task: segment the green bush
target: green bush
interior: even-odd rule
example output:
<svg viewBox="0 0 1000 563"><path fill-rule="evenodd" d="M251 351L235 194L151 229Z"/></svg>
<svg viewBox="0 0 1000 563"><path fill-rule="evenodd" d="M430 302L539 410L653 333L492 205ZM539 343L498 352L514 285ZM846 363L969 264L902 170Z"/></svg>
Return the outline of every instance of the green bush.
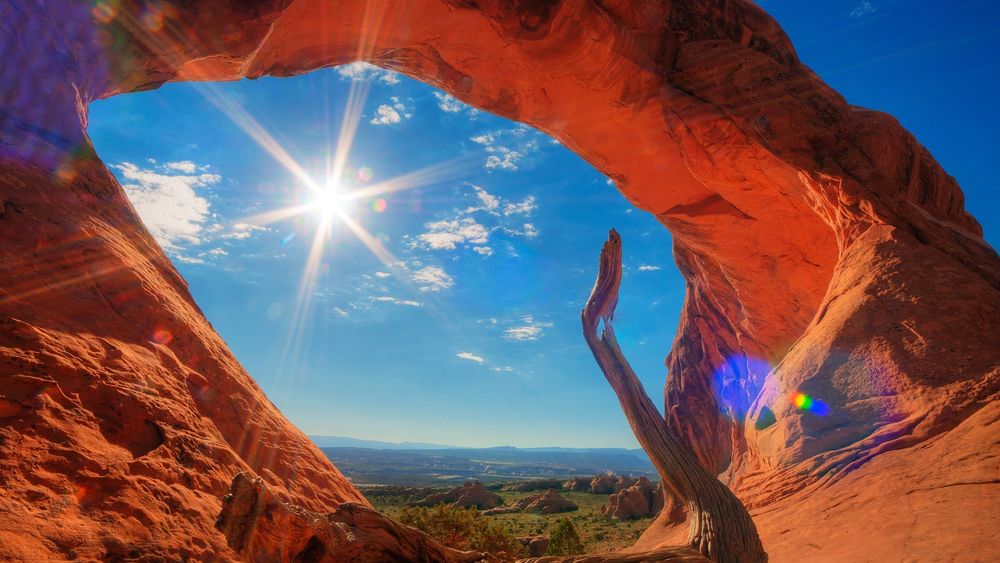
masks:
<svg viewBox="0 0 1000 563"><path fill-rule="evenodd" d="M414 507L405 508L400 515L399 522L425 532L449 547L461 550L483 551L491 553L502 560L513 560L522 556L523 548L512 533L502 524L491 522L473 508L467 509L457 508L446 505L438 505L432 508Z"/></svg>
<svg viewBox="0 0 1000 563"><path fill-rule="evenodd" d="M570 519L565 517L558 520L550 535L550 542L545 555L575 555L584 553L584 549L578 533L574 525Z"/></svg>

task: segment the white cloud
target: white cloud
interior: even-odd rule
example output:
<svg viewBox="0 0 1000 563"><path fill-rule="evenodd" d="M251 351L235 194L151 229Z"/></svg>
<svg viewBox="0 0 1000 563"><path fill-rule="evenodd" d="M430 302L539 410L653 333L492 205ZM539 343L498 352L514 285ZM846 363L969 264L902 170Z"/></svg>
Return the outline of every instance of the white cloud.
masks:
<svg viewBox="0 0 1000 563"><path fill-rule="evenodd" d="M875 6L870 2L866 0L863 0L860 4L853 9L852 10L849 15L854 18L860 18L865 16L876 11Z"/></svg>
<svg viewBox="0 0 1000 563"><path fill-rule="evenodd" d="M484 256L491 256L494 254L494 250L488 246L481 246L475 247L472 250Z"/></svg>
<svg viewBox="0 0 1000 563"><path fill-rule="evenodd" d="M437 100L439 109L447 113L460 113L467 105L458 100L451 95L443 92L434 92L434 95Z"/></svg>
<svg viewBox="0 0 1000 563"><path fill-rule="evenodd" d="M365 62L357 62L341 66L336 69L342 79L357 81L369 81L374 80L389 85L396 85L400 81L397 73L380 68Z"/></svg>
<svg viewBox="0 0 1000 563"><path fill-rule="evenodd" d="M340 317L346 317L350 314L345 310L343 309L338 307L334 307L333 310L336 315Z"/></svg>
<svg viewBox="0 0 1000 563"><path fill-rule="evenodd" d="M467 352L461 352L455 355L458 357L465 360L467 360L482 364L485 360L483 357Z"/></svg>
<svg viewBox="0 0 1000 563"><path fill-rule="evenodd" d="M421 307L424 305L419 301L398 299L390 296L379 296L373 298L373 301L380 302L389 303L402 306L417 307Z"/></svg>
<svg viewBox="0 0 1000 563"><path fill-rule="evenodd" d="M145 169L128 162L123 162L113 167L121 172L125 182L123 188L146 227L164 249L177 252L182 244L200 245L202 231L209 214L209 201L197 194L196 189L207 187L221 182L221 175L206 173L181 173L178 169L164 165L154 169Z"/></svg>
<svg viewBox="0 0 1000 563"><path fill-rule="evenodd" d="M391 274L387 272L376 271L378 272L375 272L375 276L379 278L387 278L391 276Z"/></svg>
<svg viewBox="0 0 1000 563"><path fill-rule="evenodd" d="M512 228L505 227L504 231L509 234L530 239L537 237L540 233L538 229L531 223L524 223L520 230Z"/></svg>
<svg viewBox="0 0 1000 563"><path fill-rule="evenodd" d="M499 366L491 368L493 372L512 372L513 368L509 366Z"/></svg>
<svg viewBox="0 0 1000 563"><path fill-rule="evenodd" d="M420 291L431 292L439 292L451 288L454 284L454 279L441 268L434 266L427 266L412 273L411 280L419 286Z"/></svg>
<svg viewBox="0 0 1000 563"><path fill-rule="evenodd" d="M521 317L518 326L511 327L504 330L504 338L509 340L524 341L529 341L536 340L544 335L544 329L554 326L551 322L543 322L537 321L529 315Z"/></svg>
<svg viewBox="0 0 1000 563"><path fill-rule="evenodd" d="M489 193L480 186L470 184L474 191L479 202L479 206L470 207L465 210L467 214L479 211L483 211L495 215L499 213L500 202L500 198Z"/></svg>
<svg viewBox="0 0 1000 563"><path fill-rule="evenodd" d="M226 250L217 247L210 250L204 253L206 255L212 257L225 256L229 254Z"/></svg>
<svg viewBox="0 0 1000 563"><path fill-rule="evenodd" d="M485 168L492 170L500 169L513 171L518 169L521 161L524 157L538 149L538 142L535 138L525 139L532 129L522 124L512 129L503 129L485 133L469 138L473 142L483 146L488 155L484 163Z"/></svg>
<svg viewBox="0 0 1000 563"><path fill-rule="evenodd" d="M490 147L491 152L496 152L500 155L495 154L488 156L484 164L484 166L488 169L517 170L519 162L523 154L504 146Z"/></svg>
<svg viewBox="0 0 1000 563"><path fill-rule="evenodd" d="M244 240L253 237L256 233L270 231L267 227L260 226L247 223L237 223L232 225L230 231L220 236L226 239Z"/></svg>
<svg viewBox="0 0 1000 563"><path fill-rule="evenodd" d="M454 250L458 244L470 243L471 244L482 245L489 242L489 232L483 225L478 223L474 218L468 217L459 220L430 222L424 226L429 230L416 237L428 248L436 250Z"/></svg>
<svg viewBox="0 0 1000 563"><path fill-rule="evenodd" d="M504 215L508 216L521 214L525 215L529 215L537 208L535 196L531 195L526 198L526 199L519 203L507 203L504 207Z"/></svg>
<svg viewBox="0 0 1000 563"><path fill-rule="evenodd" d="M369 121L375 125L386 125L398 123L405 119L410 119L414 113L395 95L390 98L391 104L383 104L378 107L376 111L377 115Z"/></svg>
<svg viewBox="0 0 1000 563"><path fill-rule="evenodd" d="M662 269L658 266L652 265L640 265L638 269L640 270L638 271L656 271Z"/></svg>
<svg viewBox="0 0 1000 563"><path fill-rule="evenodd" d="M163 163L162 168L187 174L194 174L198 169L197 165L193 162L189 160L178 161Z"/></svg>
<svg viewBox="0 0 1000 563"><path fill-rule="evenodd" d="M371 119L369 123L376 125L384 125L398 123L402 120L399 114L395 109L388 105L382 104L376 109L377 116Z"/></svg>

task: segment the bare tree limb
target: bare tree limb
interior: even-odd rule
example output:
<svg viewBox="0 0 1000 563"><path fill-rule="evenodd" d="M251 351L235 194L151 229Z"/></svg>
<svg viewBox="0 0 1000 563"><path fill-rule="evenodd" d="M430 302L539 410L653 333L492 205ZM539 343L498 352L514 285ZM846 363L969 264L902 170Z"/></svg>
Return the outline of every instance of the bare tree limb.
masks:
<svg viewBox="0 0 1000 563"><path fill-rule="evenodd" d="M677 439L646 393L618 346L611 323L617 303L622 271L620 235L612 229L600 255L598 277L582 314L584 336L598 364L615 393L636 437L660 475L664 488L687 504L690 523L688 545L709 559L724 562L766 562L767 557L752 519L740 501L727 487L701 466L694 454Z"/></svg>

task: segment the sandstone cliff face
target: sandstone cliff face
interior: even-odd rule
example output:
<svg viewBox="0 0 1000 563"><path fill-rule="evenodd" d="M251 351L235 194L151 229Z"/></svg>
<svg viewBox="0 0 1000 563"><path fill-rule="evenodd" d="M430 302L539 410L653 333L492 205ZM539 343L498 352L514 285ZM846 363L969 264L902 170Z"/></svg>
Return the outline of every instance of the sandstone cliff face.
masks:
<svg viewBox="0 0 1000 563"><path fill-rule="evenodd" d="M44 6L38 3L0 3L0 93L0 489L0 558L105 557L142 553L165 558L232 556L212 524L231 476L247 469L264 478L277 495L321 513L363 497L275 410L204 319L182 281L142 225L85 136L86 105L97 98L153 87L169 80L222 80L297 73L363 58L441 87L470 104L541 128L605 172L635 205L657 216L675 237L674 255L689 284L681 325L667 364L671 374L665 388L670 426L760 514L765 544L775 557L797 555L796 545L832 541L829 529L863 538L877 524L897 557L917 557L924 547L906 539L911 519L887 521L843 498L864 498L879 506L888 494L907 494L940 553L956 553L981 544L982 530L998 526L996 511L968 511L950 499L996 499L997 467L989 456L968 455L922 489L914 469L932 450L955 454L996 442L994 419L985 414L1000 391L1000 262L963 206L962 192L921 145L889 116L850 106L800 63L780 27L750 2L469 2L422 0L404 3L311 0L163 1L152 7L130 2ZM867 555L868 543L838 541L834 547L845 560ZM828 514L784 531L774 514ZM669 529L654 525L641 544L657 544L669 537ZM822 401L823 412L801 408L797 393Z"/></svg>

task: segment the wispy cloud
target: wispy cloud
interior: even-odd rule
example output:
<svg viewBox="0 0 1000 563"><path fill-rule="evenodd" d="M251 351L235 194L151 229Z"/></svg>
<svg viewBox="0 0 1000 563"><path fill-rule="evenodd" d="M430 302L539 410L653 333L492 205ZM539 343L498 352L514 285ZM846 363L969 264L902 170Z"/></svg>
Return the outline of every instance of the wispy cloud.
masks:
<svg viewBox="0 0 1000 563"><path fill-rule="evenodd" d="M376 111L376 116L371 119L370 123L374 125L388 125L398 123L405 119L410 119L414 113L395 95L390 98L391 104L383 104L379 105Z"/></svg>
<svg viewBox="0 0 1000 563"><path fill-rule="evenodd" d="M504 215L508 216L515 215L530 215L536 208L536 200L535 196L531 195L526 198L526 199L519 203L507 203L504 207Z"/></svg>
<svg viewBox="0 0 1000 563"><path fill-rule="evenodd" d="M375 66L361 61L341 66L335 69L342 79L356 81L375 81L390 85L395 85L400 82L398 74Z"/></svg>
<svg viewBox="0 0 1000 563"><path fill-rule="evenodd" d="M545 329L553 327L553 323L537 321L530 315L526 315L521 317L515 326L507 328L502 332L505 339L517 341L531 341L536 340L543 336Z"/></svg>
<svg viewBox="0 0 1000 563"><path fill-rule="evenodd" d="M465 210L466 214L482 211L495 215L499 213L500 202L500 198L489 193L480 186L470 184L474 191L476 197L478 201L478 205L470 207Z"/></svg>
<svg viewBox="0 0 1000 563"><path fill-rule="evenodd" d="M538 140L529 134L533 130L523 124L511 129L502 129L477 135L470 138L471 141L482 146L488 154L483 166L490 170L501 170L514 171L518 170L522 159L539 148Z"/></svg>
<svg viewBox="0 0 1000 563"><path fill-rule="evenodd" d="M438 107L442 112L456 114L465 112L470 119L475 119L479 115L479 110L464 103L449 94L444 92L437 91L433 93Z"/></svg>
<svg viewBox="0 0 1000 563"><path fill-rule="evenodd" d="M860 18L872 13L876 11L876 7L870 2L866 0L863 0L859 5L852 9L849 15L854 18Z"/></svg>
<svg viewBox="0 0 1000 563"><path fill-rule="evenodd" d="M412 300L400 299L390 296L378 296L373 298L373 301L378 302L388 303L401 306L416 307L421 307L424 305L420 302Z"/></svg>
<svg viewBox="0 0 1000 563"><path fill-rule="evenodd" d="M222 176L205 172L198 173L197 165L188 166L188 160L157 165L152 168L142 168L130 162L123 162L113 166L122 173L125 182L123 188L146 227L164 249L179 254L180 246L185 244L194 245L200 244L205 224L209 216L209 202L196 191L219 183Z"/></svg>
<svg viewBox="0 0 1000 563"><path fill-rule="evenodd" d="M257 233L270 231L267 227L240 222L233 224L230 230L220 235L221 238L239 240L244 240L252 237Z"/></svg>
<svg viewBox="0 0 1000 563"><path fill-rule="evenodd" d="M451 288L454 284L454 278L445 272L442 268L435 266L427 266L415 271L411 275L411 280L418 285L419 291L430 292L439 292Z"/></svg>
<svg viewBox="0 0 1000 563"><path fill-rule="evenodd" d="M659 266L651 265L640 265L638 269L640 270L638 271L657 271L661 269Z"/></svg>
<svg viewBox="0 0 1000 563"><path fill-rule="evenodd" d="M472 217L466 217L460 220L440 221L432 222L425 225L428 231L418 235L418 240L427 248L437 250L453 250L460 244L484 245L489 242L489 231Z"/></svg>
<svg viewBox="0 0 1000 563"><path fill-rule="evenodd" d="M482 357L469 352L460 352L455 355L459 358L470 361L482 364L486 360Z"/></svg>

